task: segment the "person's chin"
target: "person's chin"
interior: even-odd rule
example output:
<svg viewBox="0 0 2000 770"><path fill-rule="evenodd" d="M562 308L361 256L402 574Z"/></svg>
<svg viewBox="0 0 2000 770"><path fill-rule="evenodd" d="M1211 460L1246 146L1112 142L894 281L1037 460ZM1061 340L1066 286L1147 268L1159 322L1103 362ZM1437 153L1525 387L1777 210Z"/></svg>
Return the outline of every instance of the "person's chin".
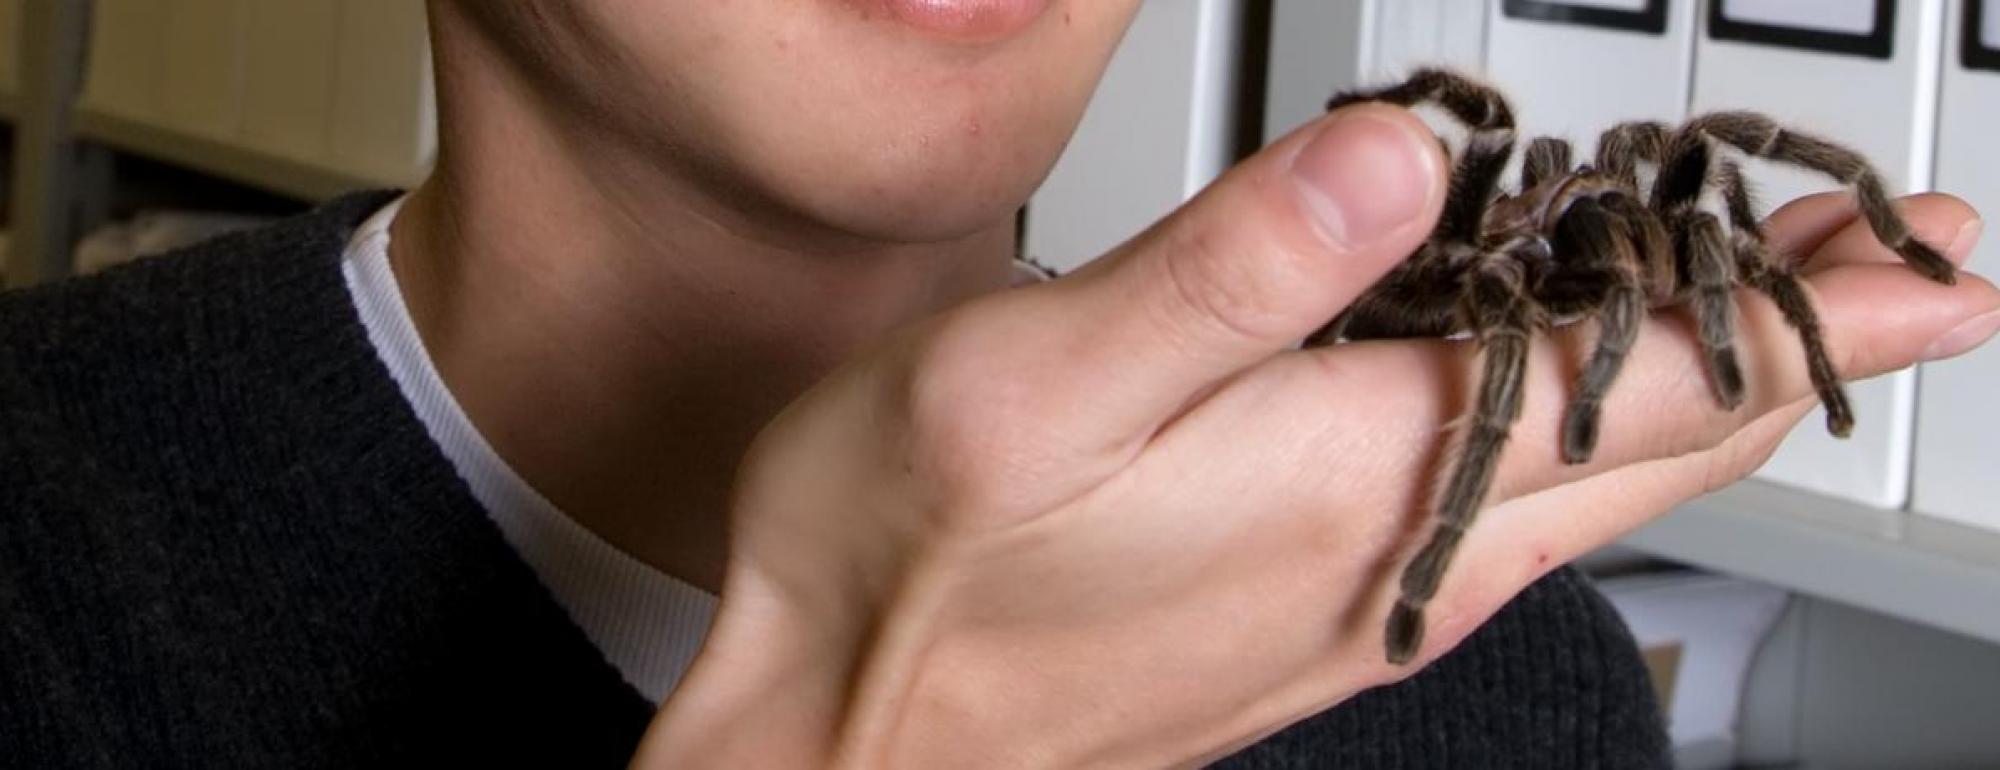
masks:
<svg viewBox="0 0 2000 770"><path fill-rule="evenodd" d="M945 192L908 189L886 193L879 189L817 190L813 201L794 210L826 229L849 236L860 243L941 244L961 241L998 228L1010 229L1027 194L970 186Z"/></svg>

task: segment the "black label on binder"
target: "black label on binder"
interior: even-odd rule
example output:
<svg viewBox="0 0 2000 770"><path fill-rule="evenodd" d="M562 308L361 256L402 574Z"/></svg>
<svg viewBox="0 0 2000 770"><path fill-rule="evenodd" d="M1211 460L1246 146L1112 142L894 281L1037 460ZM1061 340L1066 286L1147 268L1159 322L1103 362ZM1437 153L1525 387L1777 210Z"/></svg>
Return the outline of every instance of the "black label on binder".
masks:
<svg viewBox="0 0 2000 770"><path fill-rule="evenodd" d="M1667 0L1644 0L1642 10L1625 10L1558 0L1504 0L1503 11L1508 17L1550 22L1562 23L1660 35L1664 35L1667 24Z"/></svg>
<svg viewBox="0 0 2000 770"><path fill-rule="evenodd" d="M1729 0L1714 0L1709 4L1708 33L1712 39L1746 42L1884 59L1892 58L1896 10L1896 0L1875 0L1871 29L1865 33L1734 19L1728 12ZM1810 9L1815 3L1797 3L1801 9Z"/></svg>
<svg viewBox="0 0 2000 770"><path fill-rule="evenodd" d="M1969 69L2000 71L2000 0L1966 0L1961 49L1963 66Z"/></svg>

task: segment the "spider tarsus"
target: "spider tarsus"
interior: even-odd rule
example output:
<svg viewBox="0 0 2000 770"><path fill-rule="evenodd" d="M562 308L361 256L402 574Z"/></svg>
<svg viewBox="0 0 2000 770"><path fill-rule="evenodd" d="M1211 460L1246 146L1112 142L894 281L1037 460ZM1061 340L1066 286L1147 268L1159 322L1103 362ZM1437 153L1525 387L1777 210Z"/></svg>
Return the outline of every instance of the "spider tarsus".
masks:
<svg viewBox="0 0 2000 770"><path fill-rule="evenodd" d="M1393 665L1404 665L1413 660L1423 641L1425 628L1423 609L1399 600L1391 611L1386 628L1385 643L1387 661Z"/></svg>
<svg viewBox="0 0 2000 770"><path fill-rule="evenodd" d="M1827 429L1833 436L1843 439L1850 437L1855 423L1855 419L1844 393L1836 389L1831 394L1822 394L1822 402L1827 414Z"/></svg>
<svg viewBox="0 0 2000 770"><path fill-rule="evenodd" d="M1896 252L1915 270L1926 277L1945 285L1955 285L1957 281L1956 268L1942 253L1915 237L1910 237L1901 245L1896 248Z"/></svg>
<svg viewBox="0 0 2000 770"><path fill-rule="evenodd" d="M1338 94L1329 100L1325 106L1326 111L1332 112L1358 103L1380 101L1373 94L1354 92Z"/></svg>
<svg viewBox="0 0 2000 770"><path fill-rule="evenodd" d="M1726 411L1734 411L1744 403L1746 388L1746 382L1733 347L1715 349L1711 354L1710 369L1719 403Z"/></svg>
<svg viewBox="0 0 2000 770"><path fill-rule="evenodd" d="M1744 240L1739 246L1742 261L1749 267L1749 284L1774 300L1790 325L1797 331L1805 350L1809 376L1827 414L1827 428L1833 436L1844 438L1851 433L1855 419L1838 374L1828 356L1818 318L1797 277L1788 271L1764 268L1762 245L1754 240Z"/></svg>
<svg viewBox="0 0 2000 770"><path fill-rule="evenodd" d="M1564 463L1572 465L1584 464L1591 459L1598 439L1601 408L1598 404L1578 401L1571 404L1564 423L1562 452Z"/></svg>

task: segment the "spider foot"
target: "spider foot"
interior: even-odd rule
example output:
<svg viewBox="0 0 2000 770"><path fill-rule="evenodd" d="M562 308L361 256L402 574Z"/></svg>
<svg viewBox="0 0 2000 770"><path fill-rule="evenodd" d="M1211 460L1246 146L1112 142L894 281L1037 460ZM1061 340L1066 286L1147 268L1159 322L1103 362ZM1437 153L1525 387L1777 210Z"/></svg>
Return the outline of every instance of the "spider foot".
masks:
<svg viewBox="0 0 2000 770"><path fill-rule="evenodd" d="M1387 661L1394 665L1402 665L1411 661L1422 644L1424 633L1423 609L1411 606L1402 600L1398 600L1389 617L1386 634Z"/></svg>
<svg viewBox="0 0 2000 770"><path fill-rule="evenodd" d="M1827 428L1833 436L1844 439L1850 437L1855 423L1854 415L1844 392L1836 387L1831 392L1822 394L1822 401L1827 417Z"/></svg>
<svg viewBox="0 0 2000 770"><path fill-rule="evenodd" d="M1746 389L1745 378L1739 364L1733 346L1711 350L1709 370L1711 381L1721 406L1728 411L1734 411L1744 403Z"/></svg>
<svg viewBox="0 0 2000 770"><path fill-rule="evenodd" d="M1910 237L1895 251L1919 274L1945 285L1956 285L1956 267L1938 251L1915 237Z"/></svg>
<svg viewBox="0 0 2000 770"><path fill-rule="evenodd" d="M1378 94L1367 92L1348 92L1339 94L1330 99L1325 105L1326 111L1331 112L1359 103L1382 101Z"/></svg>
<svg viewBox="0 0 2000 770"><path fill-rule="evenodd" d="M1564 462L1573 465L1589 462L1598 439L1601 409L1596 403L1578 401L1571 404L1564 423L1562 451Z"/></svg>

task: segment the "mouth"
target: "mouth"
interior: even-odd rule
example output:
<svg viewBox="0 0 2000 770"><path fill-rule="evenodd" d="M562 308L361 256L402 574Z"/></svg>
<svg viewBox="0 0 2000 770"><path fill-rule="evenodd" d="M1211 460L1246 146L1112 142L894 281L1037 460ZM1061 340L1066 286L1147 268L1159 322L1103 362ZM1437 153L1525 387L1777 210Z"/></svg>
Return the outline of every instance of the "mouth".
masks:
<svg viewBox="0 0 2000 770"><path fill-rule="evenodd" d="M877 0L897 20L926 34L955 41L972 43L989 42L1008 37L1026 28L1047 10L1051 0Z"/></svg>

